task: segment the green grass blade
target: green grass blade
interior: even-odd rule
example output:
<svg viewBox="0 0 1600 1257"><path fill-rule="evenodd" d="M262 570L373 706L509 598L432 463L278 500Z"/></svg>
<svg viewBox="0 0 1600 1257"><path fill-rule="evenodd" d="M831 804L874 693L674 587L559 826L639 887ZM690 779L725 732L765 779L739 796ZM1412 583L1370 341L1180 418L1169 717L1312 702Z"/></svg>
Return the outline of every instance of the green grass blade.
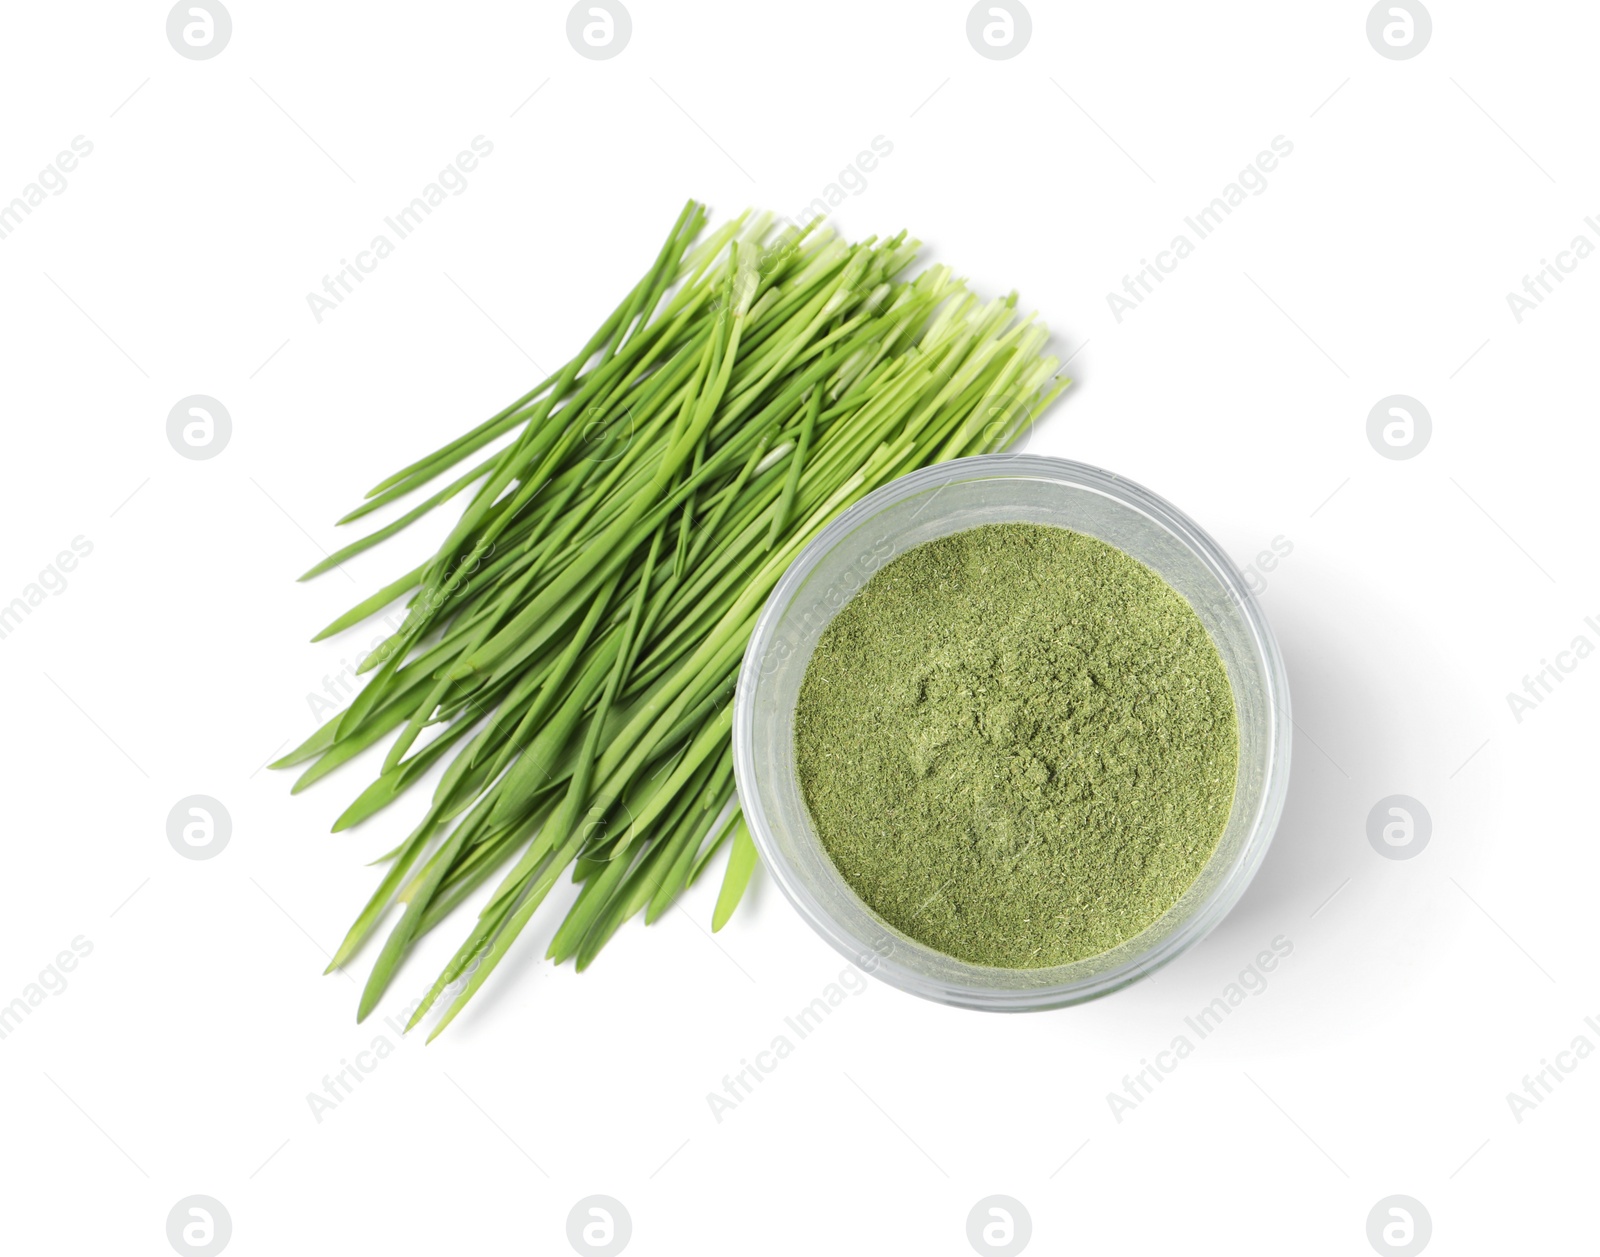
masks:
<svg viewBox="0 0 1600 1257"><path fill-rule="evenodd" d="M713 914L712 925L713 933L719 931L726 923L744 895L757 861L757 851L741 812L734 829L731 849L724 877Z"/></svg>

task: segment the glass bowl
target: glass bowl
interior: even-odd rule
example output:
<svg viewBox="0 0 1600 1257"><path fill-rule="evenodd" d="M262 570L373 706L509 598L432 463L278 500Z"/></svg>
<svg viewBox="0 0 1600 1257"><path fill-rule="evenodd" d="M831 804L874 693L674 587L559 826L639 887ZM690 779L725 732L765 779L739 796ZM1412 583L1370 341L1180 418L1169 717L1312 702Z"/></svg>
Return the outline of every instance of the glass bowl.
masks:
<svg viewBox="0 0 1600 1257"><path fill-rule="evenodd" d="M1173 506L1130 480L1084 464L1039 456L998 454L956 460L911 473L869 494L821 531L797 557L765 604L743 660L735 700L733 739L738 795L754 841L779 887L814 930L862 969L911 994L954 1005L993 1011L1025 1011L1064 1006L1108 994L1155 970L1204 937L1238 901L1260 864L1281 815L1289 777L1291 728L1286 671L1268 622L1236 566L1207 534ZM1065 965L1033 969L995 968L955 959L910 938L878 917L843 880L816 835L797 779L792 718L812 650L833 617L874 572L911 547L952 533L1000 521L1060 526L1101 539L1150 567L1189 601L1221 653L1233 693L1239 733L1239 764L1232 810L1216 851L1184 896L1141 933L1106 952Z"/></svg>

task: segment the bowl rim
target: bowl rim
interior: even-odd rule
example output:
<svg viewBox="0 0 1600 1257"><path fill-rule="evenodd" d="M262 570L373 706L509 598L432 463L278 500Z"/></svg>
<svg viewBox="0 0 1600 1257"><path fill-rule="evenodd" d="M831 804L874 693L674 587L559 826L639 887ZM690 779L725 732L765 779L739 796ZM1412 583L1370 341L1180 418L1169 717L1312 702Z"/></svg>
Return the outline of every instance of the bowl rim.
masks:
<svg viewBox="0 0 1600 1257"><path fill-rule="evenodd" d="M859 968L908 993L951 1005L989 1011L1035 1011L1079 1003L1117 991L1170 962L1209 933L1234 907L1260 867L1281 818L1289 780L1292 722L1286 669L1271 626L1236 564L1208 533L1177 507L1133 480L1093 465L1043 455L1000 453L951 460L913 471L873 490L839 514L803 547L768 595L742 659L735 694L732 736L736 788L745 823L765 864L784 895L815 932ZM1056 984L1023 987L986 985L983 974L1012 975L1016 970L990 968L944 956L972 976L970 981L950 982L908 967L897 958L899 932L879 919L881 937L868 943L846 927L808 890L779 848L756 785L754 726L761 665L780 617L822 559L863 524L891 505L940 484L985 479L1045 480L1097 492L1146 515L1172 535L1212 572L1243 617L1267 691L1269 761L1261 798L1240 851L1208 897L1158 943L1097 974ZM911 946L943 956L914 939Z"/></svg>

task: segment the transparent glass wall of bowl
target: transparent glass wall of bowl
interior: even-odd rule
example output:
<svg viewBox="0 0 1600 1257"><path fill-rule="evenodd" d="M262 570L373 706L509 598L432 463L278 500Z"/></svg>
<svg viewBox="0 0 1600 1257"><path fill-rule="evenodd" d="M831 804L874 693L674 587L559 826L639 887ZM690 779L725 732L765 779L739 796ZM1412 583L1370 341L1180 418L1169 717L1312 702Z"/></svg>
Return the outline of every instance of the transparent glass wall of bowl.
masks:
<svg viewBox="0 0 1600 1257"><path fill-rule="evenodd" d="M1289 698L1282 660L1265 617L1234 564L1202 530L1175 508L1131 481L1083 464L1025 455L1001 455L963 459L915 472L875 491L832 523L797 558L765 606L743 662L735 705L734 746L739 797L761 855L786 896L820 935L847 957L892 985L926 998L979 1009L1019 1011L1072 1004L1116 990L1173 958L1212 929L1240 897L1259 865L1281 814L1289 768ZM947 957L907 937L876 916L854 893L831 864L812 826L796 775L792 727L800 685L816 641L851 595L894 556L930 540L986 523L1027 522L1065 527L1099 538L1148 565L1190 602L1219 649L1232 686L1240 734L1239 770L1232 812L1214 857L1178 903L1140 934L1107 953L1067 965L1027 970L989 968Z"/></svg>

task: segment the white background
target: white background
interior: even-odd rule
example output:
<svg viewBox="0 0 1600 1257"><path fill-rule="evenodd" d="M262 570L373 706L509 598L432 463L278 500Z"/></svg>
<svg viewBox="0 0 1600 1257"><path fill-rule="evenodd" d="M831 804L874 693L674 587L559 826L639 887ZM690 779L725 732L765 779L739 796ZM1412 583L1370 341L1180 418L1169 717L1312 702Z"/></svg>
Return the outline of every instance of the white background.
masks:
<svg viewBox="0 0 1600 1257"><path fill-rule="evenodd" d="M1505 298L1600 213L1593 5L1433 4L1433 40L1415 60L1386 60L1367 41L1365 4L1032 5L1032 41L1014 60L985 60L967 43L963 3L632 4L633 40L613 61L584 60L565 39L566 5L362 6L235 0L231 44L213 61L184 60L166 41L163 4L7 5L0 43L0 201L18 194L78 134L94 151L0 246L0 603L19 595L79 535L94 551L0 646L8 826L0 926L0 1004L20 995L78 935L94 950L0 1045L0 1222L9 1252L165 1254L167 1211L194 1192L226 1205L236 1253L564 1252L567 1211L592 1192L626 1204L636 1253L967 1252L967 1211L994 1192L1024 1203L1037 1252L1365 1253L1368 1210L1394 1192L1424 1203L1438 1253L1540 1252L1589 1242L1600 1059L1588 1058L1519 1123L1505 1097L1600 1017L1593 947L1595 659L1518 723L1505 696L1600 616L1594 541L1596 259L1585 262L1519 325ZM326 829L376 766L370 758L298 797L263 762L314 727L307 699L372 633L309 646L310 632L432 547L411 534L305 586L292 578L345 537L331 525L380 476L478 422L568 356L645 267L685 197L796 213L879 135L894 149L835 216L849 236L909 228L988 296L1012 287L1049 322L1077 380L1030 446L1118 470L1179 504L1245 564L1279 535L1293 545L1263 594L1289 664L1297 729L1287 814L1255 884L1215 934L1153 979L1089 1006L1020 1018L949 1011L874 983L840 1008L720 1124L705 1099L841 969L760 873L746 905L715 941L707 934L716 875L650 930L631 923L585 975L539 961L556 914L546 914L472 1011L431 1047L408 1039L319 1123L306 1099L422 991L466 925L448 922L405 969L381 1015L358 1029L354 980L320 974L416 802L342 836ZM479 134L495 145L469 182L319 325L305 298ZM1117 322L1105 298L1279 134L1294 153L1137 311ZM1116 1121L1107 1098L1279 934L1293 954L1135 1110ZM165 438L167 410L197 392L227 405L233 439L214 461L180 459ZM176 800L203 792L227 805L234 834L215 860L180 859L164 828ZM1380 458L1365 436L1369 408L1403 392L1432 412L1433 439L1414 460ZM1397 792L1426 805L1433 840L1414 860L1382 859L1365 836L1372 805Z"/></svg>

